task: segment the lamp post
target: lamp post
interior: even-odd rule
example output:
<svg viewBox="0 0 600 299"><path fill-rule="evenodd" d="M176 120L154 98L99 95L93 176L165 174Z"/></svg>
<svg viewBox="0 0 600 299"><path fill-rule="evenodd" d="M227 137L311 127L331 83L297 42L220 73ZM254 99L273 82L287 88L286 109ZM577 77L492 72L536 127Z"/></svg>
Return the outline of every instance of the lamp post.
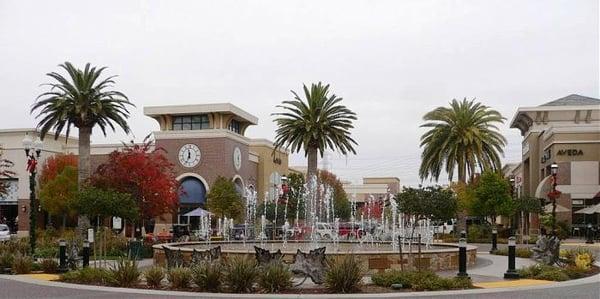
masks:
<svg viewBox="0 0 600 299"><path fill-rule="evenodd" d="M27 134L22 142L27 160L27 167L26 169L29 174L30 198L29 217L30 215L29 232L31 254L34 254L36 242L36 232L35 232L37 216L36 197L35 189L36 183L37 164L40 157L43 146L43 142L38 138L34 141Z"/></svg>
<svg viewBox="0 0 600 299"><path fill-rule="evenodd" d="M551 164L552 186L552 194L551 198L552 202L552 235L556 237L556 203L557 191L556 189L557 183L558 165L555 161Z"/></svg>

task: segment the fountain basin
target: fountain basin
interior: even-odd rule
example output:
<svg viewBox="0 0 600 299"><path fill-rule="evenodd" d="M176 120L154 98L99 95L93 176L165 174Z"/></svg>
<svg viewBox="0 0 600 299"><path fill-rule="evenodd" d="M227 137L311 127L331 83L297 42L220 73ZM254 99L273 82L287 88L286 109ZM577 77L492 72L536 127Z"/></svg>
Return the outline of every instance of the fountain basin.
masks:
<svg viewBox="0 0 600 299"><path fill-rule="evenodd" d="M363 243L345 241L335 242L322 242L316 243L308 241L289 241L285 244L281 241L253 241L249 242L235 241L218 241L216 242L184 242L157 244L153 246L154 263L158 265L165 265L165 257L163 246L176 250L181 250L185 260L190 260L193 249L204 250L217 246L221 246L221 254L225 258L236 256L243 256L254 257L254 246L274 251L281 250L285 262L292 263L298 249L306 252L311 249L326 246L326 255L331 258L341 257L347 255L352 255L362 263L365 269L371 274L389 269L401 269L401 262L404 269L409 269L412 263L414 269L419 264L422 270L442 271L458 269L458 244L436 243L427 248L422 244L420 256L417 246L413 244L411 253L405 248L400 259L399 249L394 250L390 242ZM474 265L476 260L477 246L467 245L467 265Z"/></svg>

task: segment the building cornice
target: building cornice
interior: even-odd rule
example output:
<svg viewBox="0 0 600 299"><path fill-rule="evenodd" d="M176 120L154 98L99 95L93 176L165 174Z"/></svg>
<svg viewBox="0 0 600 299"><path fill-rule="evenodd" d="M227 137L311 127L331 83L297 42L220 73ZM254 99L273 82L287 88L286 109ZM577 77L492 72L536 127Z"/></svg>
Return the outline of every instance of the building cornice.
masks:
<svg viewBox="0 0 600 299"><path fill-rule="evenodd" d="M258 118L255 116L230 103L213 103L209 104L176 105L162 106L148 106L144 107L144 115L155 118L164 115L186 115L197 114L220 113L227 113L235 115L251 124L255 125L258 124Z"/></svg>
<svg viewBox="0 0 600 299"><path fill-rule="evenodd" d="M230 131L226 129L208 129L204 130L188 130L166 131L157 131L153 132L155 140L164 139L186 139L197 138L201 139L206 138L226 138L234 140L241 143L245 145L250 145L250 142L248 138L235 133Z"/></svg>

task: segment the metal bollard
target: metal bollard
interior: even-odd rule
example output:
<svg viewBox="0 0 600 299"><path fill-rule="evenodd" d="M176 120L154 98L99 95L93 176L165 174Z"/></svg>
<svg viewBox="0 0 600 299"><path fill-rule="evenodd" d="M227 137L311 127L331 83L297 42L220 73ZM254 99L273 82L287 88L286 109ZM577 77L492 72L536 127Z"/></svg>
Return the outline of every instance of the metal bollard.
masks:
<svg viewBox="0 0 600 299"><path fill-rule="evenodd" d="M492 247L490 251L490 253L493 253L498 250L497 245L497 230L495 227L492 231Z"/></svg>
<svg viewBox="0 0 600 299"><path fill-rule="evenodd" d="M84 268L89 267L90 249L90 244L88 240L84 240L83 245L83 256L82 260L83 266Z"/></svg>
<svg viewBox="0 0 600 299"><path fill-rule="evenodd" d="M586 244L594 244L593 237L592 225L589 222L586 228L586 238L587 236Z"/></svg>
<svg viewBox="0 0 600 299"><path fill-rule="evenodd" d="M64 240L60 240L59 243L59 270L62 271L66 271L67 269L66 245L66 241Z"/></svg>
<svg viewBox="0 0 600 299"><path fill-rule="evenodd" d="M504 276L505 279L516 279L520 278L515 266L515 259L516 253L515 255L516 247L516 240L514 236L511 236L508 240L508 268Z"/></svg>
<svg viewBox="0 0 600 299"><path fill-rule="evenodd" d="M459 241L459 271L457 275L457 277L465 278L469 278L467 271L467 260L466 247L467 243L466 238L460 238Z"/></svg>

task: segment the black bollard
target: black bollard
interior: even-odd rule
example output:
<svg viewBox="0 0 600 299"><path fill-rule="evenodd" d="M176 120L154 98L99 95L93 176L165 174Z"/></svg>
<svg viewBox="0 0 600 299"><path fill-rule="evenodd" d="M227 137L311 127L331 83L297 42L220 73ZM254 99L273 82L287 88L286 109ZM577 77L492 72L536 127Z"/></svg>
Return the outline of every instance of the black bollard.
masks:
<svg viewBox="0 0 600 299"><path fill-rule="evenodd" d="M508 238L508 268L504 276L505 279L517 279L520 277L517 271L516 272L515 259L516 243L514 235Z"/></svg>
<svg viewBox="0 0 600 299"><path fill-rule="evenodd" d="M89 267L90 249L90 245L88 240L84 240L83 247L83 259L82 257L83 266L84 268Z"/></svg>
<svg viewBox="0 0 600 299"><path fill-rule="evenodd" d="M493 253L498 250L497 245L497 230L498 229L494 228L492 230L492 247L490 251L490 253Z"/></svg>
<svg viewBox="0 0 600 299"><path fill-rule="evenodd" d="M593 237L592 225L589 222L586 228L586 235L587 241L586 239L586 244L594 244Z"/></svg>
<svg viewBox="0 0 600 299"><path fill-rule="evenodd" d="M64 240L60 240L59 243L59 271L64 272L67 270L66 243L66 241Z"/></svg>
<svg viewBox="0 0 600 299"><path fill-rule="evenodd" d="M466 244L467 246L466 238L460 238L459 241L459 272L457 273L457 277L464 278L469 278L467 271L467 261Z"/></svg>

